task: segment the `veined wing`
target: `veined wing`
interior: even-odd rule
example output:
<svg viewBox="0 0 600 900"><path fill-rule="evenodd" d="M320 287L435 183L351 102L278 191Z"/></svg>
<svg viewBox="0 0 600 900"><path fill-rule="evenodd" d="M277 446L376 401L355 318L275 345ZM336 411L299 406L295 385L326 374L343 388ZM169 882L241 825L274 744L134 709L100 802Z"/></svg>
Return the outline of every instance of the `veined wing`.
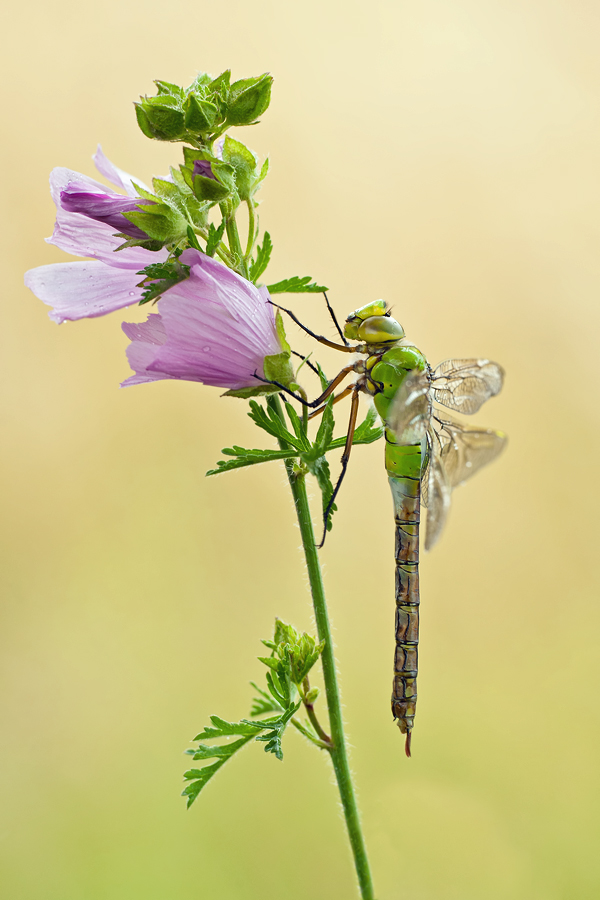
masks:
<svg viewBox="0 0 600 900"><path fill-rule="evenodd" d="M450 505L451 487L441 455L440 445L435 434L431 428L427 435L428 451L427 465L423 474L421 486L423 503L428 508L425 532L425 549L429 550L436 544L445 524Z"/></svg>
<svg viewBox="0 0 600 900"><path fill-rule="evenodd" d="M463 425L445 415L441 416L438 411L434 411L432 422L427 434L428 458L422 481L422 500L428 510L425 540L425 547L428 551L434 546L442 532L448 513L452 489L461 484L481 468L494 460L504 449L507 439L503 432Z"/></svg>
<svg viewBox="0 0 600 900"><path fill-rule="evenodd" d="M440 454L447 476L449 484L453 488L467 480L481 468L494 460L506 446L507 438L503 432L492 429L478 428L464 425L448 417L436 415L435 422L441 448Z"/></svg>
<svg viewBox="0 0 600 900"><path fill-rule="evenodd" d="M498 364L486 359L449 359L442 362L434 371L431 382L431 386L434 400L447 408L469 415L477 412L485 401L499 393L503 383L504 371Z"/></svg>
<svg viewBox="0 0 600 900"><path fill-rule="evenodd" d="M431 390L427 373L416 370L408 372L396 394L390 407L386 421L386 425L390 428L399 444L410 444L419 443L425 437L432 413Z"/></svg>

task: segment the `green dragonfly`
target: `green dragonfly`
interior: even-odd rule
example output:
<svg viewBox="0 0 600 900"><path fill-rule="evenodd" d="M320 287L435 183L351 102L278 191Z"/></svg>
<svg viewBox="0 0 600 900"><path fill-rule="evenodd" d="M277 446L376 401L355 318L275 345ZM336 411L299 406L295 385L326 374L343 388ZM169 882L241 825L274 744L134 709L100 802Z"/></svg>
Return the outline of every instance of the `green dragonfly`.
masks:
<svg viewBox="0 0 600 900"><path fill-rule="evenodd" d="M484 402L501 391L504 373L499 365L486 359L448 359L432 370L424 355L406 339L403 327L391 316L384 301L373 302L349 314L342 331L325 294L326 303L342 342L333 342L305 327L291 311L279 306L308 334L324 345L355 355L355 361L344 367L315 401L309 402L297 393L292 396L314 410L309 418L321 414L333 393L333 404L351 395L351 410L340 475L324 513L323 545L330 515L347 468L357 420L360 393L369 394L384 424L386 466L394 502L396 533L396 643L391 712L405 737L405 755L410 756L417 697L419 621L419 540L421 500L427 509L425 550L435 546L446 520L452 490L500 454L507 441L503 432L464 425L436 405L467 415L475 414ZM336 395L335 390L350 375L355 380Z"/></svg>

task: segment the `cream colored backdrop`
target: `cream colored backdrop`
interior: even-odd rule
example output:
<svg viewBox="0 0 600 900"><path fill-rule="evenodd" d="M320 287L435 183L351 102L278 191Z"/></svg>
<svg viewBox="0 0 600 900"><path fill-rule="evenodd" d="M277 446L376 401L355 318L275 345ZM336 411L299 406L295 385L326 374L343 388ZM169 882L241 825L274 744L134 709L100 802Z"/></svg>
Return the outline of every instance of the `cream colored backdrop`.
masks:
<svg viewBox="0 0 600 900"><path fill-rule="evenodd" d="M67 257L42 241L54 224L47 174L57 164L94 175L90 157L98 140L114 163L146 180L180 160L180 146L151 143L137 129L131 103L158 78L189 84L198 69L276 76L272 105L259 126L240 137L273 161L261 216L275 243L273 278L307 273L328 284L339 315L381 295L434 364L447 356L490 356L507 368L506 390L477 419L510 432L509 451L494 465L456 493L447 535L423 564L420 699L413 760L407 762L388 705L393 637L393 522L380 445L357 448L324 559L352 752L379 900L581 900L600 896L598 840L599 636L597 512L600 144L600 6L588 0L406 0L273 2L69 2L12 4L3 14L3 433L0 468L3 490L2 640L1 893L6 900L235 900L352 898L353 880L328 762L290 733L283 765L253 745L224 770L188 814L178 794L189 740L214 712L233 719L247 714L260 638L269 635L276 614L308 629L312 624L298 535L282 469L262 467L209 481L203 474L230 443L261 445L240 401L220 400L216 390L175 382L118 390L128 372L119 315L57 327L22 283L23 270ZM329 329L318 297L291 299L304 320ZM330 372L341 361L318 352ZM290 328L296 347L308 344Z"/></svg>

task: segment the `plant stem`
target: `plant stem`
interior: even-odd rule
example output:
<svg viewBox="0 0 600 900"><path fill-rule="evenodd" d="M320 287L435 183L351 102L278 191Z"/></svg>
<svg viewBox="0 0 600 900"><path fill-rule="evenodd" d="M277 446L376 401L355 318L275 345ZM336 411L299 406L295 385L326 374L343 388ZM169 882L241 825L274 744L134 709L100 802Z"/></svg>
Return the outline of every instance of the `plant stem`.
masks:
<svg viewBox="0 0 600 900"><path fill-rule="evenodd" d="M332 741L330 752L343 809L360 888L361 900L374 900L372 879L349 765L344 733L340 696L337 679L332 637L320 565L308 500L304 475L293 473L293 463L285 462L298 518L309 578L319 639L326 641L321 657ZM272 394L267 401L284 422L283 412L278 396ZM282 449L285 442L279 441Z"/></svg>
<svg viewBox="0 0 600 900"><path fill-rule="evenodd" d="M256 225L255 204L251 197L247 202L249 214L248 235L247 245L245 257L248 263L249 262L254 245L256 236Z"/></svg>

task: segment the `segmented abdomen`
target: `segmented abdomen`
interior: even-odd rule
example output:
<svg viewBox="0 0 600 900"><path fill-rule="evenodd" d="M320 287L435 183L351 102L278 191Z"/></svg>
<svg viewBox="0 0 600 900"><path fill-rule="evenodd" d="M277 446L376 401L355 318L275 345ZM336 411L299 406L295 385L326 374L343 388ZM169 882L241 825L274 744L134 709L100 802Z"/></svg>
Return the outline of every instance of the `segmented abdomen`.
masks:
<svg viewBox="0 0 600 900"><path fill-rule="evenodd" d="M402 733L406 734L406 752L410 757L410 736L414 724L417 696L417 689L419 622L419 534L420 512L420 477L401 478L390 476L389 480L394 498L396 533L395 555L396 561L396 614L394 675L392 697L392 712Z"/></svg>

